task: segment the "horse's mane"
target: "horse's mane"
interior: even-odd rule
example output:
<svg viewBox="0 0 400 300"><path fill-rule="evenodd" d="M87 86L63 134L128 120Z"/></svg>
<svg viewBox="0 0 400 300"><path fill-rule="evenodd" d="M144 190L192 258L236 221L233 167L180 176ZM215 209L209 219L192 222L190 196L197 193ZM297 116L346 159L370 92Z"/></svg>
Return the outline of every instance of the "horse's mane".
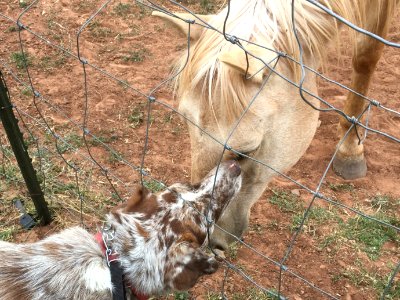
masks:
<svg viewBox="0 0 400 300"><path fill-rule="evenodd" d="M218 55L223 51L228 51L238 46L225 40L222 34L213 30L204 30L196 44L191 47L189 60L187 66L183 57L177 69L184 68L176 80L176 91L179 98L189 91L197 90L197 94L200 98L193 101L201 101L203 105L209 105L214 114L218 116L218 123L229 123L237 117L253 96L248 94L250 89L246 88L249 83L242 75L221 63L218 59ZM298 61L300 57L299 48L293 30L291 15L291 0L232 0L226 33L265 46L273 46L276 50L284 52ZM325 58L326 45L331 40L338 36L338 25L336 20L305 0L295 1L295 15L297 31L306 54L322 63ZM367 6L369 1L377 1L381 2L385 0L324 0L320 2L348 20L362 26L366 19ZM282 59L279 63L285 63L289 66L292 80L298 81L300 76L300 69L298 65L287 59ZM227 7L214 18L210 22L214 27L222 31L227 9ZM246 49L246 42L241 43Z"/></svg>

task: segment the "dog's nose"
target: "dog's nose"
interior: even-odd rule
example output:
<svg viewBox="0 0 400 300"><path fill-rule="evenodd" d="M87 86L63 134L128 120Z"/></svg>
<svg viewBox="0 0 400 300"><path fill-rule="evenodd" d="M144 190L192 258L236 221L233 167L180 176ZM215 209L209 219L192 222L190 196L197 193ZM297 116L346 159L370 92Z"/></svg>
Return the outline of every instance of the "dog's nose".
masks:
<svg viewBox="0 0 400 300"><path fill-rule="evenodd" d="M241 173L241 169L239 163L236 161L232 160L227 162L228 164L228 170L235 176L239 176Z"/></svg>

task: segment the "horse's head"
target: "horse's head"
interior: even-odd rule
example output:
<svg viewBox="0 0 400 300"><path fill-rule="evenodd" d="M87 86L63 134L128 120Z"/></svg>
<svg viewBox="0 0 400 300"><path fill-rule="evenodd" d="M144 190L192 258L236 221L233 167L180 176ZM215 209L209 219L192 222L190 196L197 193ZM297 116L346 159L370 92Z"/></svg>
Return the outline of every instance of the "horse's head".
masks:
<svg viewBox="0 0 400 300"><path fill-rule="evenodd" d="M171 23L186 35L191 34L189 57L183 56L176 71L181 70L176 82L176 93L179 100L179 110L184 116L188 124L191 142L192 166L192 182L198 181L219 162L225 151L225 144L244 155L238 157L243 173L243 183L241 192L234 202L229 205L218 224L239 237L247 225L250 206L260 197L274 171L265 165L281 171L291 167L305 151L314 134L317 122L317 113L300 100L297 90L289 83L281 78L275 71L292 80L297 76L289 63L282 63L274 42L280 31L264 24L269 22L265 9L248 7L245 1L239 2L244 5L231 6L231 13L226 28L226 36L221 34L226 15L226 9L216 16L198 16L217 30L207 29L196 24L190 25L182 20L194 19L190 14L177 14L181 19L159 13L154 13ZM213 237L215 246L225 249L232 238L216 230ZM314 90L316 84L311 81L305 82L309 89ZM249 41L265 46L260 47L244 41Z"/></svg>
<svg viewBox="0 0 400 300"><path fill-rule="evenodd" d="M184 116L189 126L192 149L192 181L197 182L219 161L224 150L223 145L226 141L230 147L242 153L254 155L261 145L265 132L269 130L267 122L275 112L277 108L274 97L281 98L285 92L272 94L261 88L272 74L268 66L273 67L278 61L279 56L271 45L264 48L245 43L227 41L221 33L203 27L196 24L191 26L182 20L189 20L195 18L191 15L184 13L175 13L178 18L154 11L153 15L160 17L177 28L186 36L190 34L191 41L189 57L183 55L176 68L181 72L176 81L176 93L179 100L179 110ZM198 15L202 20L221 30L225 16L222 12L220 15ZM251 39L252 35L244 32L250 31L246 28L255 24L235 24L229 34L235 31L235 35ZM270 101L265 104L265 98L269 95ZM202 23L198 19L196 23ZM271 86L271 82L266 83Z"/></svg>

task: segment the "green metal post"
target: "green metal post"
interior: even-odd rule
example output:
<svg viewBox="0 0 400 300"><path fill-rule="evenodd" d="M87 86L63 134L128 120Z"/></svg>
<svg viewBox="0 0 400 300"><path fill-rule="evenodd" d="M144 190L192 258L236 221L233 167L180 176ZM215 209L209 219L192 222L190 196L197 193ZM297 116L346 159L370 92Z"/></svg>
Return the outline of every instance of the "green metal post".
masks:
<svg viewBox="0 0 400 300"><path fill-rule="evenodd" d="M9 98L9 94L1 71L0 72L0 116L8 138L16 158L30 195L33 201L38 215L43 225L48 225L51 221L51 216L41 188L39 183L25 144L23 140L22 134L18 126L18 122L14 114L12 105Z"/></svg>

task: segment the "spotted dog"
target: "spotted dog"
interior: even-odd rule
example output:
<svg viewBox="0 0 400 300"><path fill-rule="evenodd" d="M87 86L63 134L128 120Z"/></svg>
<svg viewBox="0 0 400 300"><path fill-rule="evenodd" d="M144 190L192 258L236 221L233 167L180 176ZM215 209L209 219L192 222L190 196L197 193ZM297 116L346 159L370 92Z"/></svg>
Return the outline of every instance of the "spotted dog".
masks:
<svg viewBox="0 0 400 300"><path fill-rule="evenodd" d="M218 220L227 204L236 196L241 186L241 169L236 161L226 161L221 164L217 173L215 168L197 185L174 184L164 191L154 195L145 188L137 187L132 197L126 202L116 207L107 215L104 229L95 236L80 227L72 227L38 242L27 244L14 244L0 241L0 299L5 300L64 300L77 299L92 300L115 299L115 286L109 265L117 262L123 278L124 298L141 299L175 290L187 290L193 286L201 275L214 273L217 269L217 261L202 251L207 242L207 220ZM210 233L214 229L210 224Z"/></svg>

